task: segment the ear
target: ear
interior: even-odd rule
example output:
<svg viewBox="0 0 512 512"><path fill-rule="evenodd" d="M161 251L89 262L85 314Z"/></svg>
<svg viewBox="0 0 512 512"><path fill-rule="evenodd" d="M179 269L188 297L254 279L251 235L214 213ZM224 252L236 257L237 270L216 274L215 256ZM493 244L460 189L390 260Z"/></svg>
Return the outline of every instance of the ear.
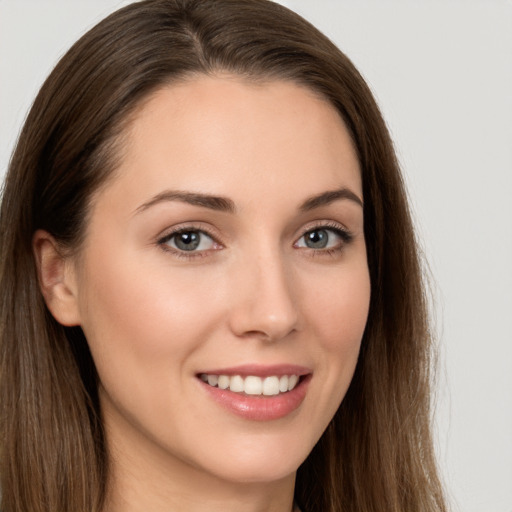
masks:
<svg viewBox="0 0 512 512"><path fill-rule="evenodd" d="M32 244L36 262L40 288L48 308L56 320L64 326L75 326L80 324L80 318L77 297L76 271L71 258L64 255L62 249L51 234L43 230L37 230L33 237Z"/></svg>

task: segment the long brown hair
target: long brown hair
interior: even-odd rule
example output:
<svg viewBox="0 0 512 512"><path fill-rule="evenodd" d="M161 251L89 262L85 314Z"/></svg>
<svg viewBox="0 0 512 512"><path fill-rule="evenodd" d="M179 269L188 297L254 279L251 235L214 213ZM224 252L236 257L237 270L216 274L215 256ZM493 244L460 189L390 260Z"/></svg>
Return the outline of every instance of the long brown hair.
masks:
<svg viewBox="0 0 512 512"><path fill-rule="evenodd" d="M305 512L433 512L446 510L433 455L430 424L432 338L429 330L421 268L406 196L390 137L370 91L355 67L327 38L302 18L281 6L264 0L145 0L126 7L109 16L80 39L60 61L39 92L18 141L5 182L0 213L0 459L1 511L6 512L101 511L104 501L108 471L108 458L97 393L97 375L81 329L61 327L50 315L39 290L31 240L36 229L47 229L65 249L78 249L84 236L91 197L114 171L122 148L123 130L136 108L157 88L195 73L210 74L223 70L255 80L289 80L305 86L327 98L339 112L353 138L362 170L366 243L371 281L370 313L354 378L347 394L327 430L297 473L296 500Z"/></svg>

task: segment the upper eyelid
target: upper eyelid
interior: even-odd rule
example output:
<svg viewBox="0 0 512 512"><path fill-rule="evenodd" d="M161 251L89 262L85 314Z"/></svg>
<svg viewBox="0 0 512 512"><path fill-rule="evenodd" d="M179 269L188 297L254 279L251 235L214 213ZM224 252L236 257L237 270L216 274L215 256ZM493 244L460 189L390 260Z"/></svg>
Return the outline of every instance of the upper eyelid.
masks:
<svg viewBox="0 0 512 512"><path fill-rule="evenodd" d="M295 244L309 233L316 231L329 231L333 233L337 236L342 238L345 241L351 240L353 236L350 231L337 227L321 225L315 228L308 229L300 236L298 238L294 244Z"/></svg>
<svg viewBox="0 0 512 512"><path fill-rule="evenodd" d="M299 239L307 233L313 230L318 229L329 229L341 231L348 233L351 233L351 230L344 225L344 224L337 221L329 220L316 220L318 221L313 221L301 227L297 235Z"/></svg>
<svg viewBox="0 0 512 512"><path fill-rule="evenodd" d="M219 241L219 237L214 233L212 229L205 226L201 223L183 223L182 225L174 226L163 231L156 238L158 242L163 242L161 241L167 240L181 233L189 231L195 231L200 232L208 236L213 239L216 243L223 244Z"/></svg>
<svg viewBox="0 0 512 512"><path fill-rule="evenodd" d="M216 243L218 243L215 238L206 231L202 229L188 229L184 228L186 229L180 229L176 231L172 231L160 238L160 241L166 241L166 242L170 240L174 237L183 233L192 232L197 232L207 236L207 237L211 239Z"/></svg>

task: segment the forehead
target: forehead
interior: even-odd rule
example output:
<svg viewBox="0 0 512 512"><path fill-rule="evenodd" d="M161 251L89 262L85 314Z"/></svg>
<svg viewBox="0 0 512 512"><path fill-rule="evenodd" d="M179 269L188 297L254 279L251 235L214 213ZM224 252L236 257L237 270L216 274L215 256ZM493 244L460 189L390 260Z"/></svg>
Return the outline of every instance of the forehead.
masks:
<svg viewBox="0 0 512 512"><path fill-rule="evenodd" d="M200 76L161 88L149 97L135 114L127 130L125 144L116 180L132 186L133 192L125 191L126 197L157 194L164 188L183 189L231 196L245 192L261 199L274 191L307 196L347 185L360 194L361 189L359 165L351 138L338 112L330 103L305 87L286 81L255 82L228 75L216 77Z"/></svg>

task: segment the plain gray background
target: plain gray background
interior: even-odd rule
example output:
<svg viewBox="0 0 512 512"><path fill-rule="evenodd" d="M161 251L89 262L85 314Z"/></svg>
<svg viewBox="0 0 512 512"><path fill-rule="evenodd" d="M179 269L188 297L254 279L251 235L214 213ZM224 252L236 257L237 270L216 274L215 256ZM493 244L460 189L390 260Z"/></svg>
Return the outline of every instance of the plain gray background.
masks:
<svg viewBox="0 0 512 512"><path fill-rule="evenodd" d="M306 17L336 42L354 61L373 89L393 135L409 188L418 228L435 281L437 327L441 355L437 407L436 435L440 463L455 512L512 512L512 1L503 0L380 0L286 0L281 2ZM57 60L80 35L107 14L130 1L108 0L0 0L0 180L21 125L38 88Z"/></svg>

